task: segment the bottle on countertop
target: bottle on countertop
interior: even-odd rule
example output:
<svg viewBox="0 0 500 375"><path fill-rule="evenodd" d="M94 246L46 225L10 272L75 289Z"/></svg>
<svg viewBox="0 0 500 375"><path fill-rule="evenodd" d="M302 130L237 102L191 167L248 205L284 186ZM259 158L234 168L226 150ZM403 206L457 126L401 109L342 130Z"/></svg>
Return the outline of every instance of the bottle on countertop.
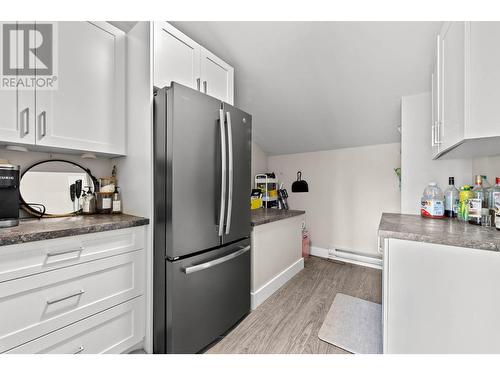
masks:
<svg viewBox="0 0 500 375"><path fill-rule="evenodd" d="M482 208L486 208L485 192L482 185L482 175L475 175L475 184L472 190L472 195L468 202L468 219L469 223L477 225L481 225Z"/></svg>
<svg viewBox="0 0 500 375"><path fill-rule="evenodd" d="M492 203L492 196L490 200L490 197L492 195L493 185L492 185L488 182L487 177L486 175L481 175L482 179L482 186L484 190L485 194L485 200L484 207L489 208Z"/></svg>
<svg viewBox="0 0 500 375"><path fill-rule="evenodd" d="M450 217L457 217L458 212L459 200L459 193L458 189L454 185L454 177L449 177L449 185L447 189L444 194L445 196L445 216Z"/></svg>
<svg viewBox="0 0 500 375"><path fill-rule="evenodd" d="M82 205L82 213L85 214L95 214L96 210L96 198L89 185L84 188L88 188L87 192L84 191L84 193Z"/></svg>
<svg viewBox="0 0 500 375"><path fill-rule="evenodd" d="M119 187L117 185L113 194L112 203L112 212L113 214L117 214L122 213L122 208L121 195L118 190Z"/></svg>
<svg viewBox="0 0 500 375"><path fill-rule="evenodd" d="M493 221L494 219L494 224L497 229L500 230L500 177L496 177L496 183L492 190L492 203L490 206L490 211L495 215L491 217Z"/></svg>
<svg viewBox="0 0 500 375"><path fill-rule="evenodd" d="M458 219L464 221L468 221L468 201L472 196L472 190L471 192L472 187L468 185L465 185L461 187L459 194L459 202L458 215Z"/></svg>
<svg viewBox="0 0 500 375"><path fill-rule="evenodd" d="M421 216L431 218L444 218L444 195L440 188L438 187L436 182L430 182L423 192L421 203Z"/></svg>

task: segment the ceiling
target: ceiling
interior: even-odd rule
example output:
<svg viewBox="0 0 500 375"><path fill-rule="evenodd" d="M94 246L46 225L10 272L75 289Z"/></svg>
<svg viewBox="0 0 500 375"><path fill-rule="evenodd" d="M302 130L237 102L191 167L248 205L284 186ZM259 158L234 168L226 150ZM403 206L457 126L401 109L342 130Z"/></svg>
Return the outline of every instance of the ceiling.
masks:
<svg viewBox="0 0 500 375"><path fill-rule="evenodd" d="M400 96L429 91L435 41L441 22L172 22L173 25L235 67L235 105L253 114L254 140L270 155L305 152L395 142L399 141L400 109Z"/></svg>

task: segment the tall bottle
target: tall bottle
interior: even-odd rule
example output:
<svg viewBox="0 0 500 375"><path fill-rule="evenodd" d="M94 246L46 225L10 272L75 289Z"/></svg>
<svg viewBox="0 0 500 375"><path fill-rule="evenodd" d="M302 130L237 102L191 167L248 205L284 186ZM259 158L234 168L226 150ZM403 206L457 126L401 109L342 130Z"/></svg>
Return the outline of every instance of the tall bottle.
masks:
<svg viewBox="0 0 500 375"><path fill-rule="evenodd" d="M445 216L450 217L457 217L458 212L459 200L459 193L458 189L454 185L454 177L449 177L449 185L447 189L444 194L445 196Z"/></svg>
<svg viewBox="0 0 500 375"><path fill-rule="evenodd" d="M494 224L496 228L496 229L500 230L500 177L496 177L496 183L494 187L492 189L492 202L490 205L490 212L492 212L493 216Z"/></svg>
<svg viewBox="0 0 500 375"><path fill-rule="evenodd" d="M486 175L482 175L482 186L484 190L485 194L485 205L482 207L490 208L493 203L493 199L492 195L493 191L493 185L492 185L488 182L487 177Z"/></svg>
<svg viewBox="0 0 500 375"><path fill-rule="evenodd" d="M482 175L475 175L475 184L472 190L472 196L468 202L468 215L469 223L479 225L481 225L482 208L486 208L485 192L482 185Z"/></svg>

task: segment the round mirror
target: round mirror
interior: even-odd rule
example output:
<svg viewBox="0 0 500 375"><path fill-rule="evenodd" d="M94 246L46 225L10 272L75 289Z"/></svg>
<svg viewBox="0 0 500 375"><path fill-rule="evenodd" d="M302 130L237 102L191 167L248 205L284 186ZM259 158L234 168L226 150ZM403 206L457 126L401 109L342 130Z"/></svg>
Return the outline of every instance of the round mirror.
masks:
<svg viewBox="0 0 500 375"><path fill-rule="evenodd" d="M61 160L49 160L35 164L23 172L20 183L20 193L23 206L31 213L38 216L66 216L74 214L80 210L79 196L90 187L91 191L95 192L95 180L90 171L75 163Z"/></svg>

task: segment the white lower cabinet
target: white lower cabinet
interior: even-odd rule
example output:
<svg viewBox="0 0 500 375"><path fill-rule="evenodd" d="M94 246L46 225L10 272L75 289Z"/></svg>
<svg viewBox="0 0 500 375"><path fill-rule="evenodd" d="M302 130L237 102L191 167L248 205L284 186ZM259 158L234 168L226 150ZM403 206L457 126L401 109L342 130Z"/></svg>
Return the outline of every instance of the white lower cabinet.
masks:
<svg viewBox="0 0 500 375"><path fill-rule="evenodd" d="M0 258L5 266L0 269L0 352L20 351L24 353L37 352L67 352L73 350L71 346L82 337L85 352L92 353L123 351L141 342L144 336L144 309L145 269L144 226L120 230L0 247Z"/></svg>
<svg viewBox="0 0 500 375"><path fill-rule="evenodd" d="M500 354L500 302L498 291L500 283L500 252L395 239L387 239L384 245L383 305L384 325L384 353L393 354Z"/></svg>
<svg viewBox="0 0 500 375"><path fill-rule="evenodd" d="M144 320L144 297L141 296L121 304L44 336L8 351L7 354L80 354L121 353L143 339L145 333Z"/></svg>

